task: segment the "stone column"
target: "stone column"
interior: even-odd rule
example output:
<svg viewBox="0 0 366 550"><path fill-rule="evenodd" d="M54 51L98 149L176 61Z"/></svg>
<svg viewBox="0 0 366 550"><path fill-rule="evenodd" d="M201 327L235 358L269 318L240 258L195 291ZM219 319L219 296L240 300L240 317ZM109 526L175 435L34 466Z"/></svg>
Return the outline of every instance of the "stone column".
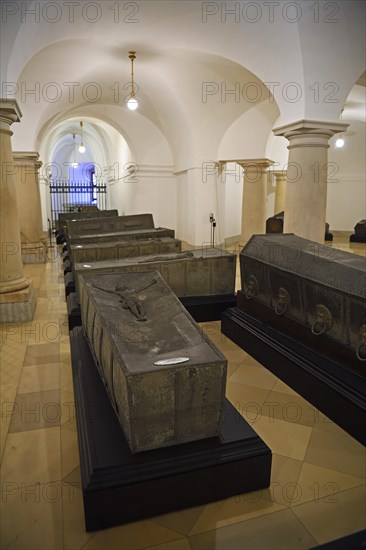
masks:
<svg viewBox="0 0 366 550"><path fill-rule="evenodd" d="M22 115L16 100L0 99L0 135L1 157L0 199L0 322L19 322L32 320L36 303L32 281L23 275L23 267L21 259L20 233L14 173L14 167L11 143L11 132L10 127L13 122L19 122Z"/></svg>
<svg viewBox="0 0 366 550"><path fill-rule="evenodd" d="M272 130L276 136L285 136L289 141L289 159L287 171L287 180L284 225L284 232L290 232L307 239L322 243L324 241L327 192L327 150L329 146L328 141L335 134L346 130L349 124L303 120Z"/></svg>
<svg viewBox="0 0 366 550"><path fill-rule="evenodd" d="M253 234L265 234L265 228L267 213L266 209L268 169L275 162L268 159L251 159L249 160L237 160L236 162L242 166L244 170L244 179L241 239L244 243L248 241Z"/></svg>
<svg viewBox="0 0 366 550"><path fill-rule="evenodd" d="M23 263L44 263L46 260L46 243L43 236L42 217L39 186L38 171L42 164L39 160L39 154L36 152L14 152L13 156L15 168L15 177L20 227L21 245L22 259Z"/></svg>
<svg viewBox="0 0 366 550"><path fill-rule="evenodd" d="M286 185L287 174L287 170L278 170L273 172L276 178L275 198L274 209L274 213L275 215L285 210Z"/></svg>

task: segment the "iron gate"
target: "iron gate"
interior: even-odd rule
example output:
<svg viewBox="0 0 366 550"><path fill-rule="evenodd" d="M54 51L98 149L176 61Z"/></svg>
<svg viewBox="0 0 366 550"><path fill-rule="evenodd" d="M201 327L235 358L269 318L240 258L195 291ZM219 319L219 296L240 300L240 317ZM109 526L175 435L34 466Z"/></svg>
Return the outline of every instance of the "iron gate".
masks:
<svg viewBox="0 0 366 550"><path fill-rule="evenodd" d="M64 179L50 180L51 214L52 228L55 229L59 213L74 212L80 211L83 206L91 205L95 205L101 210L106 210L106 184L102 183L96 183L89 181L72 181Z"/></svg>

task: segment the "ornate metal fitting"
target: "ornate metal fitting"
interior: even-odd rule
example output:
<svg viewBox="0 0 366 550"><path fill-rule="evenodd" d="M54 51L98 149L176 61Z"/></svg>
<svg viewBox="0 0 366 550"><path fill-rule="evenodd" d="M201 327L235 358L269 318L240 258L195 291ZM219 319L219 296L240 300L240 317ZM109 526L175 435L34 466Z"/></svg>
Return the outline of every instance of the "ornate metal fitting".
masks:
<svg viewBox="0 0 366 550"><path fill-rule="evenodd" d="M318 304L315 310L315 319L312 325L311 330L314 335L318 336L331 329L333 322L332 314L326 306Z"/></svg>
<svg viewBox="0 0 366 550"><path fill-rule="evenodd" d="M259 287L258 282L254 275L250 275L247 287L244 293L244 294L247 299L251 299L252 298L259 293Z"/></svg>
<svg viewBox="0 0 366 550"><path fill-rule="evenodd" d="M288 292L285 288L281 287L280 287L278 291L277 302L274 303L274 308L276 315L280 315L284 314L291 302L290 296Z"/></svg>
<svg viewBox="0 0 366 550"><path fill-rule="evenodd" d="M357 358L361 361L366 361L366 353L363 354L365 355L361 355L361 348L364 347L366 351L366 324L364 324L360 327L359 336L361 341L360 342L356 350L356 354Z"/></svg>

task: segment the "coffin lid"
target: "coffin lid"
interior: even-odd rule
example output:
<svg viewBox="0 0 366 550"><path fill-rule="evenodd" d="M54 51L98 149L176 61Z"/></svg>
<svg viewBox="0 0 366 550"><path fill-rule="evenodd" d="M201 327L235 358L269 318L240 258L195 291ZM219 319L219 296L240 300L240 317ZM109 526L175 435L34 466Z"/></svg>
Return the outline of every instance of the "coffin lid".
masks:
<svg viewBox="0 0 366 550"><path fill-rule="evenodd" d="M111 231L115 231L124 232L122 231L149 230L154 229L154 223L153 216L150 212L145 214L143 214L124 216L119 216L108 218L101 218L87 219L67 222L68 232L70 236L82 235L89 232L98 231L104 232Z"/></svg>
<svg viewBox="0 0 366 550"><path fill-rule="evenodd" d="M134 265L139 265L165 263L171 264L186 261L192 261L205 259L230 258L235 259L236 255L221 249L209 247L211 248L202 248L178 252L174 252L158 254L152 254L141 256L123 258L123 259L86 262L77 262L74 266L75 271L81 271L97 269L100 270L107 267L112 267ZM86 264L88 267L84 268Z"/></svg>
<svg viewBox="0 0 366 550"><path fill-rule="evenodd" d="M366 299L366 257L342 251L299 237L291 233L283 234L253 235L240 253L242 259L248 257L270 266L274 266L282 270L335 289L345 293Z"/></svg>

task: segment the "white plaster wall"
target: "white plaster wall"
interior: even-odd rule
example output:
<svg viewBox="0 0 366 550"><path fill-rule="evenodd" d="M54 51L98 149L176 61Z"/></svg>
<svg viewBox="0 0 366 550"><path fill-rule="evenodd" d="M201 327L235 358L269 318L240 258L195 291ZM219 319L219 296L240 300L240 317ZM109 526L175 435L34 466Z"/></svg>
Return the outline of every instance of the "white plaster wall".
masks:
<svg viewBox="0 0 366 550"><path fill-rule="evenodd" d="M339 149L335 147L336 136L330 140L330 147L328 151L328 186L326 219L330 226L331 230L352 231L357 222L366 218L366 184L365 180L366 164L366 123L361 121L351 121L350 125L344 136L345 146Z"/></svg>
<svg viewBox="0 0 366 550"><path fill-rule="evenodd" d="M237 236L241 234L242 205L243 185L243 171L239 164L232 163L227 163L224 171L222 177L225 182L225 214L224 239Z"/></svg>
<svg viewBox="0 0 366 550"><path fill-rule="evenodd" d="M330 225L330 231L348 231L353 232L354 227L358 221L366 218L366 191L365 180L360 176L344 175L339 178L338 182L328 183L327 211L326 216L326 220Z"/></svg>

